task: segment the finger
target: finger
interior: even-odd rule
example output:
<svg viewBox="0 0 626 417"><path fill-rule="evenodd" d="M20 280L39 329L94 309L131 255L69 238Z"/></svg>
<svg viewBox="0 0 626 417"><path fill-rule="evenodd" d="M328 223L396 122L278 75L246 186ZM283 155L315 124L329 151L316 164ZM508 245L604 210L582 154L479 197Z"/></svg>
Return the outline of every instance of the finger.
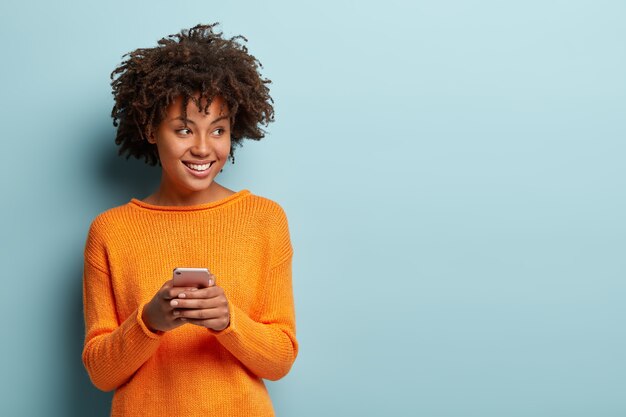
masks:
<svg viewBox="0 0 626 417"><path fill-rule="evenodd" d="M170 297L170 289L171 291L173 281L171 279L165 282L164 282L160 289L157 292L157 296L160 298L165 299L169 297Z"/></svg>
<svg viewBox="0 0 626 417"><path fill-rule="evenodd" d="M181 310L174 309L173 311L172 309L172 316L175 322L182 322L186 320L186 319L181 316Z"/></svg>
<svg viewBox="0 0 626 417"><path fill-rule="evenodd" d="M171 307L179 309L207 309L212 308L223 307L227 305L226 299L224 298L215 297L206 299L205 298L199 299L173 299L168 303Z"/></svg>
<svg viewBox="0 0 626 417"><path fill-rule="evenodd" d="M161 298L165 299L166 300L170 300L174 298L179 298L182 293L190 292L190 288L184 287L170 287L161 292ZM185 299L186 296L181 297Z"/></svg>
<svg viewBox="0 0 626 417"><path fill-rule="evenodd" d="M182 319L176 316L172 316L168 321L168 328L170 329L174 329L181 326L185 325L187 323L185 319Z"/></svg>
<svg viewBox="0 0 626 417"><path fill-rule="evenodd" d="M188 319L197 319L204 320L217 318L224 317L228 317L228 309L221 307L214 307L216 308L204 309L178 309L174 310L176 317Z"/></svg>
<svg viewBox="0 0 626 417"><path fill-rule="evenodd" d="M180 288L183 290L175 296L171 298L187 298L187 294L198 290L198 288L192 287L173 287L176 288Z"/></svg>
<svg viewBox="0 0 626 417"><path fill-rule="evenodd" d="M220 331L228 327L229 323L230 322L228 318L217 318L213 319L200 320L194 319L182 319L189 323L218 331Z"/></svg>
<svg viewBox="0 0 626 417"><path fill-rule="evenodd" d="M214 298L224 294L224 292L222 288L216 285L210 287L199 289L184 291L182 297L181 295L177 296L180 298L197 299L203 298L206 299L210 298Z"/></svg>

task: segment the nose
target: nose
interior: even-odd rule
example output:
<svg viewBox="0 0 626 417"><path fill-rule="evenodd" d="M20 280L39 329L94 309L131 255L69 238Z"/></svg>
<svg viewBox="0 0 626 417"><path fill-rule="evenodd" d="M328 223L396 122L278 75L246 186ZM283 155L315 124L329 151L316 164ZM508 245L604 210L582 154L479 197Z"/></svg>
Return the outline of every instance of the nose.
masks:
<svg viewBox="0 0 626 417"><path fill-rule="evenodd" d="M209 156L213 151L210 141L210 137L203 135L196 135L192 146L190 150L193 155L199 158L203 158Z"/></svg>

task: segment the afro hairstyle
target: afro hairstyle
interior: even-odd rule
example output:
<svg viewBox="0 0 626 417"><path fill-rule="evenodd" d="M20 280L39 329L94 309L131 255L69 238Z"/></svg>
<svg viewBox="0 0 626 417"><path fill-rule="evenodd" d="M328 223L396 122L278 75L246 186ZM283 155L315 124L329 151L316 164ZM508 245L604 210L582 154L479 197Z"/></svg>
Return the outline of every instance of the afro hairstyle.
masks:
<svg viewBox="0 0 626 417"><path fill-rule="evenodd" d="M259 71L262 65L239 40L248 41L241 35L227 39L223 38L221 32L214 32L217 22L210 25L198 25L161 39L156 47L137 49L123 56L124 60L111 74L112 91L115 103L111 115L117 130L115 142L119 147L119 155L133 156L153 166L160 163L156 146L146 141L165 117L167 107L178 97L182 98L182 116L186 119L186 109L190 99L198 106L198 110L207 113L213 97L222 96L230 112L231 134L231 149L230 158L234 161L234 146L240 146L243 139L261 140L266 132L260 127L274 121L273 100L269 93L270 80L262 77Z"/></svg>

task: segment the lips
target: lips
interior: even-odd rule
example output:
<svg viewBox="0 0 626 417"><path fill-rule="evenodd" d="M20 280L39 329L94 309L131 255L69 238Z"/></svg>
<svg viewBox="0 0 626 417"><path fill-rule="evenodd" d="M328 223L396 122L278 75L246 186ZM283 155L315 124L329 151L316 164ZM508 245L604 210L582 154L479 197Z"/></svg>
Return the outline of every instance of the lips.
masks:
<svg viewBox="0 0 626 417"><path fill-rule="evenodd" d="M210 177L214 175L212 167L216 161L210 161L206 162L204 161L200 161L201 163L192 162L188 161L181 161L185 167L186 171L194 178L199 180L203 180Z"/></svg>
<svg viewBox="0 0 626 417"><path fill-rule="evenodd" d="M213 162L211 162L204 164L193 164L190 162L183 162L183 164L187 165L187 166L195 171L201 171L199 172L205 171L211 167L212 164L213 166Z"/></svg>
<svg viewBox="0 0 626 417"><path fill-rule="evenodd" d="M198 164L200 163L183 162L187 167L194 171L199 172L203 172L207 170L211 167L214 162L215 161L209 161L211 162L204 163Z"/></svg>

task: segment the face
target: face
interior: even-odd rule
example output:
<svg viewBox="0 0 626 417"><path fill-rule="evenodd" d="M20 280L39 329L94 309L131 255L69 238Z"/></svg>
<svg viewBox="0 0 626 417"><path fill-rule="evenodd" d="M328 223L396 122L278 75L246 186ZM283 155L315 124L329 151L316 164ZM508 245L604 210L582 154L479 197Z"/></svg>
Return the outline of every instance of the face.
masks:
<svg viewBox="0 0 626 417"><path fill-rule="evenodd" d="M228 159L231 146L231 129L228 108L221 97L215 97L208 108L208 114L198 110L197 105L190 100L187 106L187 119L182 118L182 98L178 97L168 108L166 116L148 140L157 146L158 152L162 167L162 176L160 193L176 200L209 200L216 187L214 180Z"/></svg>

